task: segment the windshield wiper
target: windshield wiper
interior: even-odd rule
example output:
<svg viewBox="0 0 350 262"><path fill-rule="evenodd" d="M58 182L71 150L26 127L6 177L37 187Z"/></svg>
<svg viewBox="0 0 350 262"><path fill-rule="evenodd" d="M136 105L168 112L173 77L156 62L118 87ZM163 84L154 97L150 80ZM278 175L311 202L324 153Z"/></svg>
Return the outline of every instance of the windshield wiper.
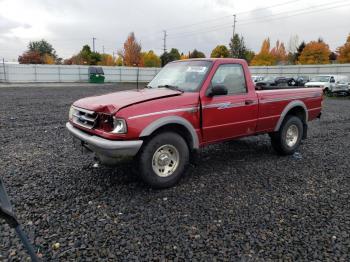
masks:
<svg viewBox="0 0 350 262"><path fill-rule="evenodd" d="M159 85L158 88L163 88L163 87L173 90L179 91L183 93L184 91L179 88L178 86L171 85L165 84L167 85Z"/></svg>

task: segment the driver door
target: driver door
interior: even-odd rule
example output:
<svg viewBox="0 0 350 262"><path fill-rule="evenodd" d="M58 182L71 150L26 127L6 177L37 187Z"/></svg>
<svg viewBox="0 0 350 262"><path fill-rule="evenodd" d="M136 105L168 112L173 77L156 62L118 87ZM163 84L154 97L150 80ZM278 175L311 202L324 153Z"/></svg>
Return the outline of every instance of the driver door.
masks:
<svg viewBox="0 0 350 262"><path fill-rule="evenodd" d="M248 90L247 86L246 75L241 64L220 64L217 68L211 80L211 82L206 95L202 99L202 118L203 138L205 143L209 143L221 140L244 136L252 134L255 132L257 122L258 106L258 100L256 94L253 90ZM212 97L207 94L210 92L211 87L217 85L224 85L228 91L227 95L214 96Z"/></svg>

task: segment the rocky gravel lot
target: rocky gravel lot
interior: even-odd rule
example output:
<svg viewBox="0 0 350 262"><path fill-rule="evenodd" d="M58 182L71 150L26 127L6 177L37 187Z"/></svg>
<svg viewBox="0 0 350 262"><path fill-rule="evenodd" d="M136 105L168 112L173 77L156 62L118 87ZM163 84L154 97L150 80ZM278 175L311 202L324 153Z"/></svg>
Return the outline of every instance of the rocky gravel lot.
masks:
<svg viewBox="0 0 350 262"><path fill-rule="evenodd" d="M65 127L70 103L81 97L104 93L131 87L119 84L103 86L0 87L0 175L4 179L17 214L40 256L45 260L57 261L76 260L90 261L125 260L242 260L329 260L350 261L350 98L326 99L322 119L310 123L309 136L295 156L279 157L271 149L268 136L253 137L211 146L202 150L200 158L176 187L164 190L153 190L145 187L134 172L131 164L124 164L115 169L93 168L91 159L74 149ZM28 258L13 230L0 221L0 261L22 261Z"/></svg>

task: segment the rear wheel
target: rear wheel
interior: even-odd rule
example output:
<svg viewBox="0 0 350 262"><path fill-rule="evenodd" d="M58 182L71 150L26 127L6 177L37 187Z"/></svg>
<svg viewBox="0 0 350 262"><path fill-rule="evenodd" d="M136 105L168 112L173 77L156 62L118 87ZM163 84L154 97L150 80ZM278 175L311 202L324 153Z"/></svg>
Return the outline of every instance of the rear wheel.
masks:
<svg viewBox="0 0 350 262"><path fill-rule="evenodd" d="M139 164L140 174L143 181L152 187L157 188L165 188L173 186L178 182L185 170L189 161L189 149L185 140L178 134L171 132L165 132L156 135L147 142L142 148L138 158Z"/></svg>
<svg viewBox="0 0 350 262"><path fill-rule="evenodd" d="M281 126L278 132L271 134L271 142L272 146L279 154L284 155L288 155L292 154L296 151L300 144L301 140L303 136L303 124L300 118L295 116L290 115L286 117Z"/></svg>

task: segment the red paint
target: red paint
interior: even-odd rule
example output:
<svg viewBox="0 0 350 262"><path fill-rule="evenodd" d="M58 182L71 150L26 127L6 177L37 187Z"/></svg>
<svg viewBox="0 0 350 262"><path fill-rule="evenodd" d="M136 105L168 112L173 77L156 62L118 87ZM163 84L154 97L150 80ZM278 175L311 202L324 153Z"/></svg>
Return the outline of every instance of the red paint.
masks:
<svg viewBox="0 0 350 262"><path fill-rule="evenodd" d="M81 99L75 102L75 106L94 111L115 115L119 118L123 118L127 121L128 133L121 135L111 134L102 130L94 129L85 129L79 126L75 126L88 132L113 140L127 140L138 139L142 130L157 119L167 116L181 116L190 122L196 131L201 146L211 143L261 133L265 133L273 131L285 107L294 100L303 101L307 108L309 121L315 119L321 111L322 93L321 88L301 88L277 90L256 91L246 62L239 59L211 59L213 64L199 92L183 93L167 89L148 89L124 91L104 95ZM248 92L244 94L209 97L205 95L210 85L211 78L220 64L241 64L244 70ZM213 104L224 103L228 102L236 106L230 108L218 109L217 107L205 108ZM191 107L196 108L195 112L181 111L174 112L174 110ZM163 111L173 110L172 113ZM153 114L157 112L163 112L160 114Z"/></svg>

